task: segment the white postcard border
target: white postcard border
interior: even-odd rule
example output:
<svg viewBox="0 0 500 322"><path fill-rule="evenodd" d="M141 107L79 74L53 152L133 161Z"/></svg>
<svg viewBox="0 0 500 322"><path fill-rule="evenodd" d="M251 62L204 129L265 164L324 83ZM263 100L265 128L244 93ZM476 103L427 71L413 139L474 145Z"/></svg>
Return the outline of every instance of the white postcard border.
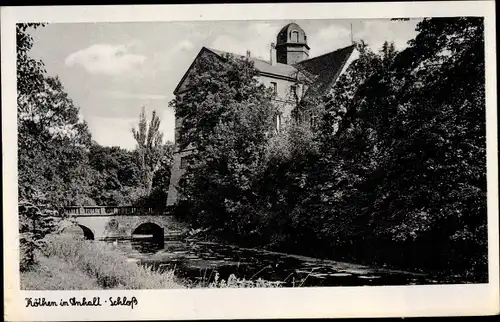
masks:
<svg viewBox="0 0 500 322"><path fill-rule="evenodd" d="M270 4L143 6L2 7L1 17L2 59L3 214L4 226L4 283L5 319L10 321L75 320L199 319L279 318L316 317L367 317L469 315L495 314L499 312L498 221L498 183L496 85L495 5L493 1L436 2L313 4ZM110 291L20 291L19 286L19 254L17 204L17 148L15 44L15 22L79 22L237 20L342 19L412 17L419 18L431 16L485 16L486 69L488 209L489 284L405 286L332 287L285 289L217 289ZM25 297L43 297L52 300L66 299L73 296L90 298L97 296L104 298L121 296L136 297L139 303L132 309L125 307L87 307L25 308Z"/></svg>

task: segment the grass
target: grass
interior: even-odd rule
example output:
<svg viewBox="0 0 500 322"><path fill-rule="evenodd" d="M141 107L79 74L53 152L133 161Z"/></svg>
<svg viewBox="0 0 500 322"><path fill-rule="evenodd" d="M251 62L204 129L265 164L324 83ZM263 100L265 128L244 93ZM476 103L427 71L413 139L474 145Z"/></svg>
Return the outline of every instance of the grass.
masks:
<svg viewBox="0 0 500 322"><path fill-rule="evenodd" d="M266 281L261 279L253 280L240 279L231 274L227 280L219 279L219 274L215 273L214 279L210 281L210 277L206 280L193 284L182 281L174 276L174 270L161 272L154 271L149 267L140 266L133 262L128 261L127 257L112 245L102 242L85 240L69 235L56 235L48 237L43 253L37 253L37 264L27 271L21 273L21 289L28 290L84 290L107 289L163 289L186 288L270 288L281 287L282 283Z"/></svg>
<svg viewBox="0 0 500 322"><path fill-rule="evenodd" d="M57 258L53 257L51 258L43 256L39 256L37 265L32 268L31 270L21 273L21 289L28 290L79 290L100 289L96 279L94 279L83 272L74 268L73 266Z"/></svg>
<svg viewBox="0 0 500 322"><path fill-rule="evenodd" d="M128 261L126 256L111 245L101 242L96 242L79 239L72 236L56 235L49 238L43 253L38 256L39 263L29 271L21 273L21 285L23 289L43 290L94 289L169 289L186 287L177 280L172 271L160 273Z"/></svg>

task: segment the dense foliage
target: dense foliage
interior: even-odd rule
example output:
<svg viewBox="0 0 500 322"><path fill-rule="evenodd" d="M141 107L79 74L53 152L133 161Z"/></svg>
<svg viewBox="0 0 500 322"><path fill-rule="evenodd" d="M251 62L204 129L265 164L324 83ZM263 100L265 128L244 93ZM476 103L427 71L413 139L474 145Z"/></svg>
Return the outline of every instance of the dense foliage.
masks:
<svg viewBox="0 0 500 322"><path fill-rule="evenodd" d="M84 168L87 150L90 140L90 134L85 123L79 119L78 109L64 91L62 84L57 77L46 76L43 63L28 57L28 51L33 47L33 39L27 32L28 27L39 27L39 24L18 24L16 29L17 39L17 82L18 168L20 236L22 254L21 269L27 268L33 261L33 250L40 247L40 241L53 227L49 220L61 207L70 203L85 200L87 192L75 179L87 180L88 176Z"/></svg>
<svg viewBox="0 0 500 322"><path fill-rule="evenodd" d="M484 61L482 20L478 19L427 19L418 25L419 34L406 50L397 54L384 48L379 56L360 46L361 57L337 83L327 107L328 113L317 136L321 154L308 176L309 182L301 202L300 226L310 233L313 242L324 243L347 259L360 258L369 262L376 261L400 266L454 270L467 274L478 280L484 280L486 273L486 208L485 145Z"/></svg>
<svg viewBox="0 0 500 322"><path fill-rule="evenodd" d="M138 129L133 128L132 131L134 137L137 143L137 155L140 171L141 184L147 196L152 190L154 174L160 167L162 157L164 156L163 133L159 131L160 120L155 111L152 112L152 117L150 123L148 124L144 107L142 107L139 119Z"/></svg>
<svg viewBox="0 0 500 322"><path fill-rule="evenodd" d="M174 100L175 112L184 119L182 143L185 148L190 142L197 151L181 185L183 201L178 211L195 225L211 227L223 237L239 242L334 258L437 271L448 275L452 273L472 281L485 281L487 277L484 51L483 20L479 18L433 18L424 20L417 25L418 34L405 50L397 52L392 44L386 42L380 52L372 52L364 42L358 45L360 56L339 79L319 110L325 111L319 126L312 129L296 124L289 125L283 133L269 136L274 112L265 91L250 79L256 74L246 61L206 61L198 67L192 81L195 89Z"/></svg>
<svg viewBox="0 0 500 322"><path fill-rule="evenodd" d="M81 119L78 108L65 91L59 78L47 75L43 62L30 57L29 52L33 45L33 39L28 30L44 26L39 24L18 24L16 29L17 39L17 92L18 161L19 210L21 253L21 269L29 268L35 262L34 251L43 245L42 239L56 228L55 219L61 215L64 207L69 206L102 205L128 205L138 203L145 206L157 206L166 200L167 188L163 180L153 177L154 172L148 173L147 194L144 193L144 163L138 161L144 158L144 145L140 145L137 151L129 151L115 147L103 147L92 141L86 122ZM169 177L172 154L172 143L161 144L161 140L155 139L160 145L152 144L156 150L154 171ZM162 135L157 128L150 128L156 138ZM151 143L147 140L145 149L149 152ZM159 125L158 117L153 116L154 124Z"/></svg>
<svg viewBox="0 0 500 322"><path fill-rule="evenodd" d="M267 142L272 133L277 108L271 103L272 91L258 84L256 78L257 72L250 61L228 56L221 59L214 56L205 56L196 67L197 72L190 81L196 89L183 96L179 96L172 102L177 116L183 119L180 146L194 148L196 152L191 154L188 169L180 181L182 201L180 206L184 215L189 217L197 225L212 226L223 231L226 236L248 235L254 232L259 219L255 217L254 205L258 201L255 191L259 191Z"/></svg>
<svg viewBox="0 0 500 322"><path fill-rule="evenodd" d="M134 153L118 147L104 147L95 143L90 147L89 156L89 166L87 171L93 174L93 181L91 193L91 197L94 203L98 205L104 205L115 206L129 204L131 200L137 198L136 188L140 185L139 173L140 171Z"/></svg>

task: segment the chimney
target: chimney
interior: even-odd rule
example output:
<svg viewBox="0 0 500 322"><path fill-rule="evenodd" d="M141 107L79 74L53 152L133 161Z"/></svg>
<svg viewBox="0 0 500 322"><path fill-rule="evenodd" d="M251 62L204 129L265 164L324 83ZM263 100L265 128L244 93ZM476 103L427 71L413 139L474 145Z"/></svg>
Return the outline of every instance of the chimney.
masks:
<svg viewBox="0 0 500 322"><path fill-rule="evenodd" d="M270 56L270 61L271 65L276 65L277 59L277 54L276 50L275 43L271 43Z"/></svg>
<svg viewBox="0 0 500 322"><path fill-rule="evenodd" d="M251 54L250 50L247 50L246 53L246 58L249 59L251 55Z"/></svg>

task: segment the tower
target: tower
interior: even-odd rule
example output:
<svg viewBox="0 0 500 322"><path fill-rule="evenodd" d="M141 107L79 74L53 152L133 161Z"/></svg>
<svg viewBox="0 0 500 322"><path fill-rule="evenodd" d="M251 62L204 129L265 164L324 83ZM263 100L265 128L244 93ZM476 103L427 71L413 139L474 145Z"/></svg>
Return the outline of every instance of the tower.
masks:
<svg viewBox="0 0 500 322"><path fill-rule="evenodd" d="M309 50L310 48L307 44L307 37L303 29L297 23L289 23L281 29L277 36L276 48L277 60L278 63L292 65L309 58Z"/></svg>

